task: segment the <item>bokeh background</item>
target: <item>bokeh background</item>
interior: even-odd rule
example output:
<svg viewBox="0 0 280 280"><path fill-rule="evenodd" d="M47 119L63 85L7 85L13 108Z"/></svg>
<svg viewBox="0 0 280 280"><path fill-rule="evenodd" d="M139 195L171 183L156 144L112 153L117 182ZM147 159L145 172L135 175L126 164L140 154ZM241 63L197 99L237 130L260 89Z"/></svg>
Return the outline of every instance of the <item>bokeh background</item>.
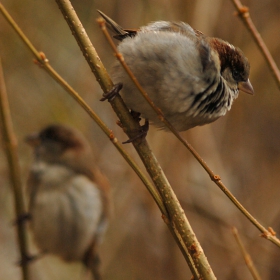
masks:
<svg viewBox="0 0 280 280"><path fill-rule="evenodd" d="M115 59L96 22L98 15L95 9L100 9L126 28L134 28L156 20L174 20L187 22L207 35L220 37L241 48L252 63L250 79L255 89L255 97L241 93L229 114L210 125L195 128L183 134L239 200L265 227L271 226L280 233L280 92L260 52L239 18L234 15L235 10L230 0L106 0L72 0L73 4L104 64L108 70ZM31 54L1 15L0 20L0 51L15 130L18 137L19 152L23 184L26 180L27 173L32 157L30 149L24 144L24 135L37 130L50 123L59 122L74 126L82 131L91 142L99 166L111 182L114 207L110 225L101 249L104 280L148 279L190 279L190 272L181 254L161 218L160 213L145 188L100 129L78 105L41 69L33 64ZM150 128L147 139L158 158L180 201L218 279L251 279L231 231L231 226L236 226L263 279L280 279L280 248L261 238L258 230L248 222L217 187L184 147L169 133ZM108 103L99 101L102 92L81 53L59 10L55 1L3 0L2 2L35 46L45 53L51 64L82 96L114 132L121 142L128 138L116 124L116 118ZM1 141L0 144L0 280L20 279L20 272L16 264L19 257L13 221L14 217L13 200L8 175L7 164ZM251 16L276 61L280 66L280 0L248 0L243 3L250 7ZM87 276L79 264L67 265L54 257L46 256L31 264L33 279L85 279ZM138 160L130 144L126 149ZM32 246L32 252L36 253L36 248Z"/></svg>

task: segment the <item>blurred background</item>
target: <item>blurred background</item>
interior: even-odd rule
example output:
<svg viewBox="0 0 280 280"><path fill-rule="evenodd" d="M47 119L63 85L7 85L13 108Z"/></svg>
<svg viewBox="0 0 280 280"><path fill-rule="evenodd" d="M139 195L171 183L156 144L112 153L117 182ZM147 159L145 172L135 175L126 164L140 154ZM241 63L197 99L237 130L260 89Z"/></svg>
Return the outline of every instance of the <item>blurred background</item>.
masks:
<svg viewBox="0 0 280 280"><path fill-rule="evenodd" d="M244 206L266 227L270 226L280 233L280 93L268 67L251 37L239 18L234 15L235 10L230 0L171 0L106 0L73 0L72 3L104 64L108 70L115 59L96 22L98 15L95 9L100 9L125 28L134 28L156 20L171 20L187 22L207 35L219 37L242 49L251 63L250 79L255 91L255 97L241 93L229 113L211 125L195 128L182 134L197 150L215 173L220 175L222 180ZM24 184L32 157L30 149L23 143L24 136L30 132L37 131L47 124L57 122L71 125L82 131L91 142L99 166L111 181L114 207L111 223L101 248L102 268L105 280L148 279L190 279L191 275L185 261L161 218L159 210L140 181L99 128L62 88L41 69L34 65L32 55L1 15L0 20L0 51L15 130L18 140L21 169ZM217 187L185 148L169 133L151 128L147 138L177 195L218 279L251 279L239 249L231 232L231 226L237 227L241 237L263 279L280 279L280 249L260 236L260 232L240 213ZM3 0L2 2L37 49L45 53L51 64L88 103L114 132L121 142L128 138L116 124L117 119L107 102L100 103L101 90L80 51L55 1ZM0 142L0 280L20 279L20 272L16 264L19 258L15 229L12 224L14 217L13 198L8 177L7 163L3 149L3 141ZM248 0L242 4L249 5L252 18L278 65L280 65L280 2L276 0ZM65 265L56 257L46 256L31 264L34 279L85 279L87 275L79 265ZM137 156L130 145L125 145L126 149L138 160ZM36 253L36 248L32 246L32 252Z"/></svg>

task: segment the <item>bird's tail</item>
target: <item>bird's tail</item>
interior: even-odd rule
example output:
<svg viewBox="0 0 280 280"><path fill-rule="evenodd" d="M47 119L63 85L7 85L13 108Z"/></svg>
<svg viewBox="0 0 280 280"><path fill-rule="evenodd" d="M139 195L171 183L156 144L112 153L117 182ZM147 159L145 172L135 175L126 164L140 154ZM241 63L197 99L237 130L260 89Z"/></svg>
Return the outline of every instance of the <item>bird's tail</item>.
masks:
<svg viewBox="0 0 280 280"><path fill-rule="evenodd" d="M108 27L115 35L113 37L121 41L127 37L131 37L135 36L135 35L137 31L135 30L126 30L124 29L109 17L105 14L99 10L97 10L98 12L103 18L105 20Z"/></svg>

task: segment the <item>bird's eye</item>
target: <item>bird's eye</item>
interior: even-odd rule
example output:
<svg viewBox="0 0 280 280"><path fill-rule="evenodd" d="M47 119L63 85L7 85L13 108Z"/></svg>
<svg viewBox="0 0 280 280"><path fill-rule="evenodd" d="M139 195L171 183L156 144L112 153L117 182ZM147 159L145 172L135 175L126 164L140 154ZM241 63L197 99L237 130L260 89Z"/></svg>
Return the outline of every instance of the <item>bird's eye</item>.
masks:
<svg viewBox="0 0 280 280"><path fill-rule="evenodd" d="M233 78L236 80L238 80L240 75L239 76L239 72L237 70L233 70L232 73Z"/></svg>

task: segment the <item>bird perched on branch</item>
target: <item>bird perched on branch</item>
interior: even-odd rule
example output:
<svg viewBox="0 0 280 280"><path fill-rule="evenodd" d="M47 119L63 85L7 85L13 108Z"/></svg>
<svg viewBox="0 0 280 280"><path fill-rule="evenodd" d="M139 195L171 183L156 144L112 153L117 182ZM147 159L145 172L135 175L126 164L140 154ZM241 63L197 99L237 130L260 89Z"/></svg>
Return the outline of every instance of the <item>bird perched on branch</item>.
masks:
<svg viewBox="0 0 280 280"><path fill-rule="evenodd" d="M26 140L34 150L34 160L30 170L27 188L29 199L29 211L31 216L30 225L35 242L42 253L47 253L57 255L67 262L80 261L90 270L96 280L101 279L99 268L98 247L108 223L109 209L109 185L106 178L97 169L89 144L80 132L72 128L62 125L50 125L39 132L29 135Z"/></svg>
<svg viewBox="0 0 280 280"><path fill-rule="evenodd" d="M239 48L235 47L227 42L217 38L207 37L187 24L182 22L156 21L137 30L125 30L99 10L100 15L104 18L108 26L114 33L114 37L121 41L117 50L122 54L126 63L156 106L160 108L166 119L179 131L184 131L196 126L210 123L216 120L230 110L233 102L238 96L240 90L250 94L255 93L249 79L250 66L247 59ZM164 128L164 125L151 107L143 97L121 65L117 62L114 66L112 72L114 83L123 83L123 89L121 94L125 102L130 109L139 113L158 127Z"/></svg>

